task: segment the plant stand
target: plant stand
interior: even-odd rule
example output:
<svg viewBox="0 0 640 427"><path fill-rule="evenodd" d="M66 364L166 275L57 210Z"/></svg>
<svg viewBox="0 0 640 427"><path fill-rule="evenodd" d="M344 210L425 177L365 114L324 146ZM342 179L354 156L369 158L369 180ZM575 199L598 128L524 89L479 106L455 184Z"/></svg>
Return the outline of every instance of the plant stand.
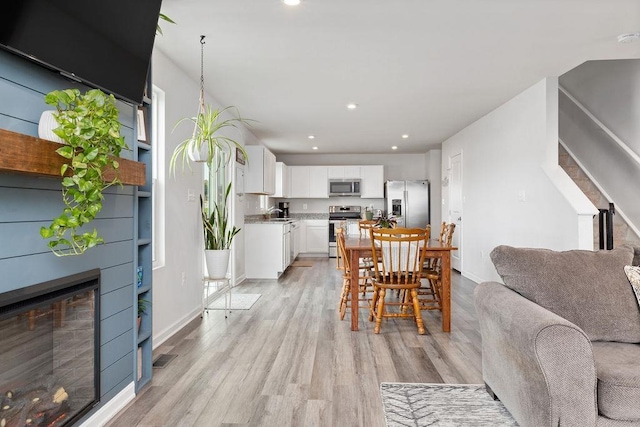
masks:
<svg viewBox="0 0 640 427"><path fill-rule="evenodd" d="M204 285L202 303L202 310L201 319L204 315L204 313L210 310L219 310L219 308L213 308L209 307L210 301L212 296L211 289L213 287L214 301L218 299L220 293L224 293L224 314L227 319L227 312L231 314L231 295L232 287L230 283L230 279L226 277L220 278L216 278L204 277L203 280ZM212 282L218 285L211 285Z"/></svg>

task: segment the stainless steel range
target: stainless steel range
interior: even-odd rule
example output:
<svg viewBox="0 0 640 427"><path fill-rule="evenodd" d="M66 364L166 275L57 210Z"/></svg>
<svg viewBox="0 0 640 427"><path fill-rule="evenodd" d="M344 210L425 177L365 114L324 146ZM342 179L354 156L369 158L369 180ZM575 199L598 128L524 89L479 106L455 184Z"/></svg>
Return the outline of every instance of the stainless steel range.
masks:
<svg viewBox="0 0 640 427"><path fill-rule="evenodd" d="M347 229L357 227L358 222L361 218L361 206L329 206L329 257L337 257L336 229L340 228L340 224L344 222Z"/></svg>

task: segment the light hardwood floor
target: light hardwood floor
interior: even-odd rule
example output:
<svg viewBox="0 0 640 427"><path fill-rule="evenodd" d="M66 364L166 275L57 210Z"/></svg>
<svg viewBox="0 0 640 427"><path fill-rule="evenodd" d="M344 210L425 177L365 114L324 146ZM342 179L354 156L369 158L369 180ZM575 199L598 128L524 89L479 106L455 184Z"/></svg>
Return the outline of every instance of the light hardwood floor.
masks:
<svg viewBox="0 0 640 427"><path fill-rule="evenodd" d="M423 312L427 334L419 336L414 322L409 319L384 320L380 335L375 335L365 311L361 311L359 332L351 332L349 314L341 322L336 311L342 282L340 272L335 269L335 259L315 258L313 267L290 267L279 280L248 280L234 288L234 293L261 293L261 297L250 310L234 310L227 320L221 311L210 311L203 319L197 318L157 349L153 354L177 354L166 367L153 369L153 381L107 426L381 426L385 425L379 390L380 382L449 383L482 383L480 335L472 300L475 283L454 272L452 276L452 329L450 333L442 333L440 312Z"/></svg>

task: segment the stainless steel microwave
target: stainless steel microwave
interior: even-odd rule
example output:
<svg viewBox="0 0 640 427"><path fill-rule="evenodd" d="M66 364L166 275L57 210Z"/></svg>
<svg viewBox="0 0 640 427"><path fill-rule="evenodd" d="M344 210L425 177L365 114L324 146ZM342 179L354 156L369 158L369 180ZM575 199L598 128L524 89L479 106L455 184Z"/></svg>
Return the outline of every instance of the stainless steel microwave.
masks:
<svg viewBox="0 0 640 427"><path fill-rule="evenodd" d="M361 179L329 179L329 197L360 197L361 193L360 189L361 187Z"/></svg>

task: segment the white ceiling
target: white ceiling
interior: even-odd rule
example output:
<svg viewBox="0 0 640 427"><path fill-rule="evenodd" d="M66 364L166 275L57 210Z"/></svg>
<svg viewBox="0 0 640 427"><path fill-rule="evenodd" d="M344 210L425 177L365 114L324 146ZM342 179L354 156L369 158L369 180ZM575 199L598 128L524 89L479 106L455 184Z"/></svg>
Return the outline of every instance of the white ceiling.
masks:
<svg viewBox="0 0 640 427"><path fill-rule="evenodd" d="M200 35L205 35L205 82L208 92L224 105L236 105L244 118L256 119L250 130L275 153L424 153L546 76L558 76L588 60L601 59L640 58L640 42L623 44L616 41L619 34L640 31L640 0L303 0L298 7L285 6L280 0L163 0L162 11L176 21L176 26L160 21L164 35L156 37L156 46L198 82L200 74ZM345 107L349 101L360 105L352 112Z"/></svg>

